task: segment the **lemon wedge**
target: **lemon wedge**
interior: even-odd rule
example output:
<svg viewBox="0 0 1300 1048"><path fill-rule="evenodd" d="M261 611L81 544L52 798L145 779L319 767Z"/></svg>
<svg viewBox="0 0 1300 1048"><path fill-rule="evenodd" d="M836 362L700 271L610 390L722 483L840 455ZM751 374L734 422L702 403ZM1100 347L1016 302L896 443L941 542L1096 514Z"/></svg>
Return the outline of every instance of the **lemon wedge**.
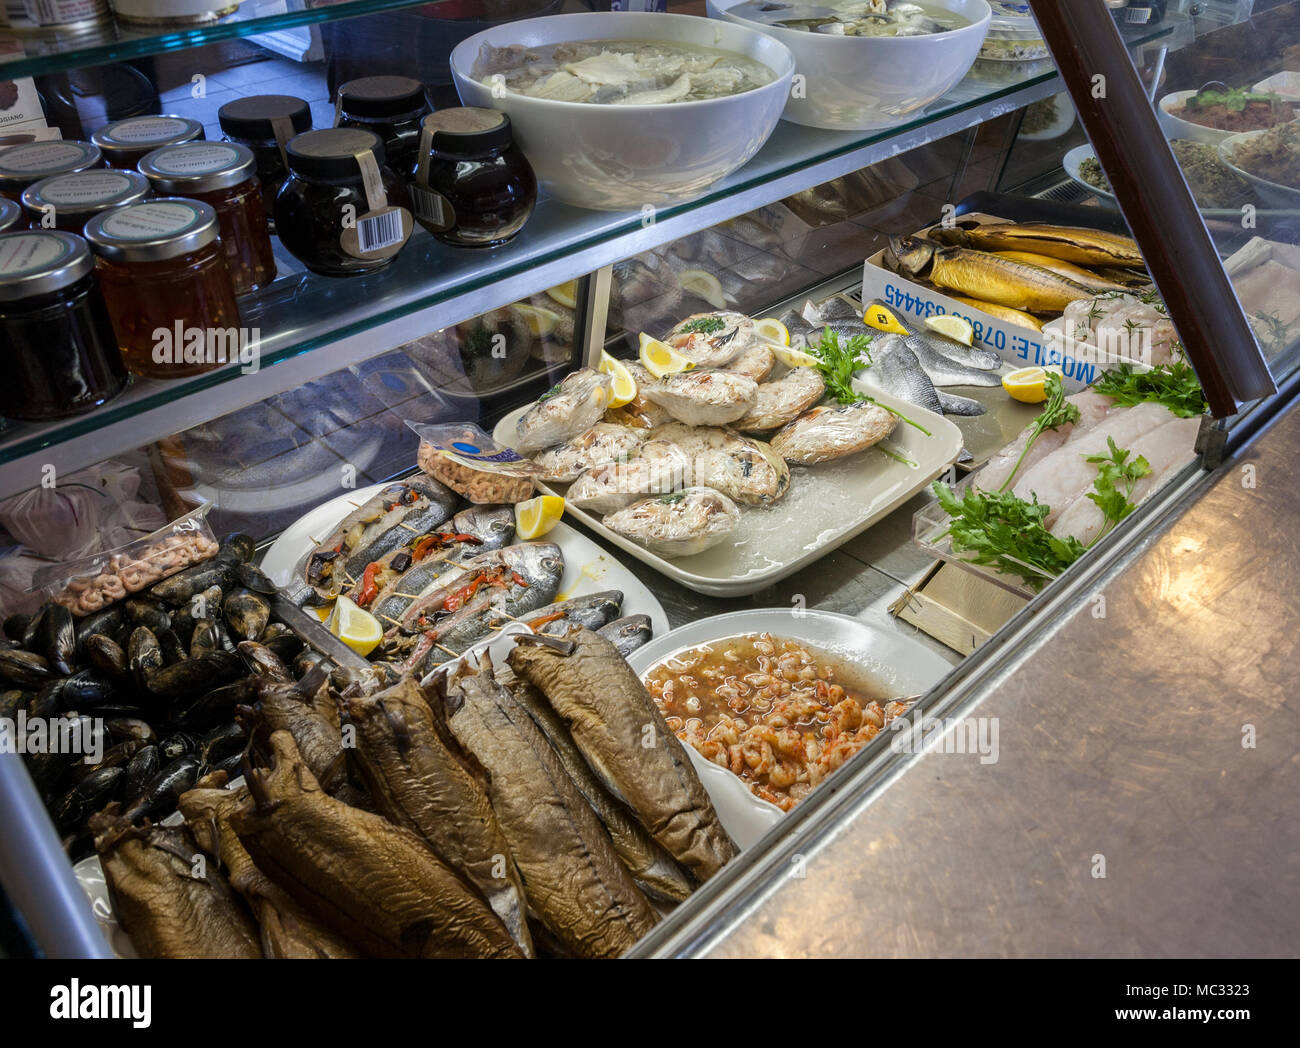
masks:
<svg viewBox="0 0 1300 1048"><path fill-rule="evenodd" d="M376 647L382 638L383 631L379 622L374 616L357 606L352 600L345 596L339 596L329 623L330 632L336 636L359 655L366 656Z"/></svg>
<svg viewBox="0 0 1300 1048"><path fill-rule="evenodd" d="M770 342L788 347L791 341L789 331L779 319L769 317L755 321L755 329L757 334Z"/></svg>
<svg viewBox="0 0 1300 1048"><path fill-rule="evenodd" d="M323 622L327 622L333 613L333 605L324 605L307 609L315 613L318 618Z"/></svg>
<svg viewBox="0 0 1300 1048"><path fill-rule="evenodd" d="M538 538L549 532L561 519L565 506L565 499L556 495L541 495L515 504L516 539L530 540Z"/></svg>
<svg viewBox="0 0 1300 1048"><path fill-rule="evenodd" d="M642 332L639 337L639 361L656 379L693 369L696 364L672 347Z"/></svg>
<svg viewBox="0 0 1300 1048"><path fill-rule="evenodd" d="M769 343L768 346L779 361L789 367L809 367L816 366L820 361L818 357L806 351L777 343Z"/></svg>
<svg viewBox="0 0 1300 1048"><path fill-rule="evenodd" d="M1049 371L1063 377L1063 373L1059 367L1053 366L1048 367L1032 366L1019 369L1002 377L1003 388L1013 399L1025 403L1034 404L1043 402L1047 396L1045 388L1046 376Z"/></svg>
<svg viewBox="0 0 1300 1048"><path fill-rule="evenodd" d="M679 275L679 282L683 290L694 294L719 310L725 310L727 306L726 296L718 278L712 274L700 269L685 269Z"/></svg>
<svg viewBox="0 0 1300 1048"><path fill-rule="evenodd" d="M973 326L965 318L955 315L943 314L926 318L925 323L929 329L969 347L973 345L974 333Z"/></svg>
<svg viewBox="0 0 1300 1048"><path fill-rule="evenodd" d="M625 364L602 350L598 367L599 372L612 376L613 380L608 407L612 409L624 406L632 401L637 396L637 387L634 379Z"/></svg>
<svg viewBox="0 0 1300 1048"><path fill-rule="evenodd" d="M545 292L549 297L562 306L569 309L576 309L577 287L577 280L571 280L551 288Z"/></svg>
<svg viewBox="0 0 1300 1048"><path fill-rule="evenodd" d="M523 318L533 338L543 338L553 334L563 319L558 313L546 308L521 302L514 304L511 308Z"/></svg>

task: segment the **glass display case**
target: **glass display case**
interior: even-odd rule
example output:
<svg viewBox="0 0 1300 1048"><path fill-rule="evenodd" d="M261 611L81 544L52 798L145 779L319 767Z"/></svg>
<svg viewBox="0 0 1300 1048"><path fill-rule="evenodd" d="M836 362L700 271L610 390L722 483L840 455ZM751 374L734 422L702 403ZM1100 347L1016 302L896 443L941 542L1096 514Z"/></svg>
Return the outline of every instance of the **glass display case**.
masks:
<svg viewBox="0 0 1300 1048"><path fill-rule="evenodd" d="M592 0L256 0L150 21L169 5L133 0L57 25L54 5L5 4L0 35L0 155L41 142L88 142L108 124L162 137L186 125L186 154L207 173L236 154L284 181L255 235L271 242L275 276L235 299L237 318L213 313L198 278L163 294L191 269L226 264L192 226L184 191L104 205L140 157L13 184L22 219L0 236L0 344L29 385L36 349L22 311L49 307L18 228L55 228L61 202L126 243L142 268L130 295L154 300L153 365L114 394L0 422L0 617L5 620L0 719L77 725L107 745L84 769L34 753L0 752L0 883L34 953L68 957L167 953L112 894L111 852L134 833L198 833L178 796L286 759L246 740L254 723L275 727L275 689L315 695L334 730L366 702L456 688L485 651L509 660L527 730L549 738L567 788L645 914L599 950L542 914L532 936L503 914L499 885L474 889L502 920L503 952L693 955L1105 954L1135 925L1135 955L1213 949L1148 900L1160 887L1190 903L1239 875L1232 953L1277 953L1294 930L1263 917L1272 900L1269 820L1234 826L1228 842L1193 854L1150 827L1161 804L1180 827L1196 795L1226 808L1290 766L1273 743L1229 783L1196 723L1234 716L1222 695L1187 698L1213 672L1236 672L1261 721L1279 718L1292 612L1279 597L1243 604L1229 577L1275 595L1295 569L1286 464L1300 329L1300 5L1297 0L1033 3L939 0L917 9L869 3L804 20L798 6L689 1L635 14ZM531 676L529 652L568 658L591 642L631 681L601 718L640 701L710 810L710 856L649 832L662 776L642 794L566 723L577 714ZM462 874L471 848L396 819L365 748L312 771L342 808L399 823ZM1143 855L1125 901L1098 902L1091 932L1071 878L1108 847ZM423 108L346 127L337 88L368 79L423 85ZM429 158L449 155L512 168L476 199L463 170L453 208ZM457 247L441 234L473 209L476 226L513 223L496 247ZM122 316L121 259L89 236L110 314ZM505 790L487 797L512 851L530 849ZM510 761L455 723L449 752ZM363 263L343 277L321 271L316 248ZM636 848L667 850L668 878L634 862ZM983 849L1027 835L1035 844L995 863ZM393 944L365 941L340 952L385 953ZM908 897L868 887L911 878Z"/></svg>

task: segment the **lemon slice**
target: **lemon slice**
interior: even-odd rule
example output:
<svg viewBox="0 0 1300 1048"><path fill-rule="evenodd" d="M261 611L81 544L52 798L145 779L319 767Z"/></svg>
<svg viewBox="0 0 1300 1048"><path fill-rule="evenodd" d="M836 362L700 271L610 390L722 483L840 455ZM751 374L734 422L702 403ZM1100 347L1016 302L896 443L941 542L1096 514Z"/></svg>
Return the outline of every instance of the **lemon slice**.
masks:
<svg viewBox="0 0 1300 1048"><path fill-rule="evenodd" d="M1053 366L1048 367L1032 366L1019 369L1002 377L1003 388L1013 399L1025 403L1034 404L1043 402L1047 396L1045 388L1046 376L1049 371L1063 377L1063 373L1059 367Z"/></svg>
<svg viewBox="0 0 1300 1048"><path fill-rule="evenodd" d="M955 315L944 314L926 318L925 323L929 329L969 347L973 345L974 333L973 326L965 318Z"/></svg>
<svg viewBox="0 0 1300 1048"><path fill-rule="evenodd" d="M536 338L543 338L553 334L563 319L558 313L546 308L520 302L514 304L511 308L523 318L532 336Z"/></svg>
<svg viewBox="0 0 1300 1048"><path fill-rule="evenodd" d="M656 379L689 370L695 367L694 363L674 348L642 332L639 337L639 361Z"/></svg>
<svg viewBox="0 0 1300 1048"><path fill-rule="evenodd" d="M789 367L810 367L815 366L821 361L818 357L804 350L777 343L768 343L768 346L779 361Z"/></svg>
<svg viewBox="0 0 1300 1048"><path fill-rule="evenodd" d="M700 269L685 269L679 275L679 282L683 290L694 294L707 302L716 309L724 311L727 307L727 301L720 281L712 274Z"/></svg>
<svg viewBox="0 0 1300 1048"><path fill-rule="evenodd" d="M315 614L323 622L327 622L333 613L333 605L325 605L307 609Z"/></svg>
<svg viewBox="0 0 1300 1048"><path fill-rule="evenodd" d="M548 533L561 519L565 506L565 499L556 495L541 495L515 504L516 538L526 540L536 539Z"/></svg>
<svg viewBox="0 0 1300 1048"><path fill-rule="evenodd" d="M785 325L778 319L769 317L755 321L755 329L757 334L770 342L788 347L791 341L789 332Z"/></svg>
<svg viewBox="0 0 1300 1048"><path fill-rule="evenodd" d="M634 379L625 364L602 350L598 370L603 373L611 375L613 380L608 407L612 409L624 406L632 401L637 396L637 387Z"/></svg>
<svg viewBox="0 0 1300 1048"><path fill-rule="evenodd" d="M576 309L577 287L577 280L572 280L548 289L545 293L557 303L569 309Z"/></svg>
<svg viewBox="0 0 1300 1048"><path fill-rule="evenodd" d="M382 638L383 631L379 622L374 616L360 608L346 596L340 596L336 602L334 611L329 623L330 632L336 636L359 655L366 656L376 647Z"/></svg>

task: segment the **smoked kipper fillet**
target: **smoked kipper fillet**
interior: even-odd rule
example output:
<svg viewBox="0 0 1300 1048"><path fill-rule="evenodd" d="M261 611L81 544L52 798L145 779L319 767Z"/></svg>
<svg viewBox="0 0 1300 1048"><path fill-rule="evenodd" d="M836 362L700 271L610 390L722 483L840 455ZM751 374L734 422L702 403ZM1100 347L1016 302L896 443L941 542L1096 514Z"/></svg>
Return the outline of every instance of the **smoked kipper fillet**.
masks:
<svg viewBox="0 0 1300 1048"><path fill-rule="evenodd" d="M527 957L535 955L527 924L527 905L522 880L489 799L486 770L458 743L446 722L445 711L441 701L427 702L417 681L407 677L389 689L371 696L345 697L342 702L347 722L357 727L356 746L350 752L379 812L396 824L408 828L424 840L441 859L464 875L483 895Z"/></svg>
<svg viewBox="0 0 1300 1048"><path fill-rule="evenodd" d="M410 831L376 814L353 808L325 793L305 765L289 731L276 731L270 736L271 768L249 770L245 776L252 803L232 816L232 825L257 866L301 904L370 956L383 957L438 958L517 958L523 955L503 924L482 898Z"/></svg>
<svg viewBox="0 0 1300 1048"><path fill-rule="evenodd" d="M508 658L512 671L538 688L569 729L573 739L594 772L612 793L628 805L656 841L704 882L737 853L679 739L670 731L652 697L610 640L584 629L570 633L571 655L548 645L518 642Z"/></svg>
<svg viewBox="0 0 1300 1048"><path fill-rule="evenodd" d="M177 805L200 848L224 869L230 885L247 903L259 925L263 956L270 958L319 959L355 958L361 956L353 945L311 915L258 869L230 824L231 815L248 801L247 788L225 789L226 773L220 770L200 780L196 787L181 795Z"/></svg>
<svg viewBox="0 0 1300 1048"><path fill-rule="evenodd" d="M529 903L551 934L573 955L591 958L618 957L653 928L657 916L614 850L605 829L568 776L547 739L510 692L496 682L486 653L476 674L463 667L450 677L439 675L433 679L431 701L443 701L453 733L488 771L491 802L522 875Z"/></svg>
<svg viewBox="0 0 1300 1048"><path fill-rule="evenodd" d="M142 958L254 959L262 957L257 926L214 863L203 854L185 826L133 826L120 815L120 805L115 802L91 818L89 824L100 857L114 913Z"/></svg>

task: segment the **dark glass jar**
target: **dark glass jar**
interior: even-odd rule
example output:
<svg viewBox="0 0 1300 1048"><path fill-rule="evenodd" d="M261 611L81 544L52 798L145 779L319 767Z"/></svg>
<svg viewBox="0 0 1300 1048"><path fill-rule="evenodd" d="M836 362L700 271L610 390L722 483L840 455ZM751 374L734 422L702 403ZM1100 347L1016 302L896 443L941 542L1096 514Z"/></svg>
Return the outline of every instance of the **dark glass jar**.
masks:
<svg viewBox="0 0 1300 1048"><path fill-rule="evenodd" d="M47 178L27 188L22 195L22 204L33 228L53 228L80 234L91 217L115 207L145 199L150 193L149 181L137 172L113 169L98 169Z"/></svg>
<svg viewBox="0 0 1300 1048"><path fill-rule="evenodd" d="M339 112L338 127L359 128L376 133L383 141L389 167L405 179L414 166L417 155L422 120L429 112L423 84L411 78L396 76L375 76L351 80L339 86L337 103Z"/></svg>
<svg viewBox="0 0 1300 1048"><path fill-rule="evenodd" d="M78 414L102 405L125 387L127 376L105 303L95 279L93 258L85 239L62 231L34 230L0 234L0 352L4 359L5 379L0 385L0 415L15 419L46 420Z"/></svg>
<svg viewBox="0 0 1300 1048"><path fill-rule="evenodd" d="M459 246L491 246L507 242L519 232L531 214L536 201L537 183L533 170L513 138L510 120L506 114L490 109L467 107L442 110L424 118L421 157L409 186L415 219L439 240Z"/></svg>
<svg viewBox="0 0 1300 1048"><path fill-rule="evenodd" d="M276 267L252 151L245 146L226 142L195 142L165 147L151 153L140 161L139 169L159 196L181 196L209 203L217 212L221 240L237 295L244 294L270 283L276 276Z"/></svg>
<svg viewBox="0 0 1300 1048"><path fill-rule="evenodd" d="M18 205L6 198L0 198L0 233L8 232L19 226L23 219L23 211Z"/></svg>
<svg viewBox="0 0 1300 1048"><path fill-rule="evenodd" d="M203 124L191 119L168 115L133 117L108 124L93 133L91 140L102 152L108 165L115 168L134 169L140 160L149 153L164 146L205 139Z"/></svg>
<svg viewBox="0 0 1300 1048"><path fill-rule="evenodd" d="M353 127L310 131L293 139L287 148L291 174L276 198L275 211L278 235L283 246L312 271L335 277L375 271L388 265L408 239L413 222L404 185L385 164L384 146L377 135ZM366 216L385 211L393 217L363 228L362 221ZM363 173L369 167L374 180L369 193ZM396 226L401 238L397 241L386 235Z"/></svg>
<svg viewBox="0 0 1300 1048"><path fill-rule="evenodd" d="M20 202L22 192L29 186L53 175L86 170L102 166L103 158L100 150L90 143L71 140L51 140L18 145L0 152L0 194L16 203Z"/></svg>
<svg viewBox="0 0 1300 1048"><path fill-rule="evenodd" d="M210 371L232 360L244 341L233 285L219 237L216 211L204 202L179 198L162 198L119 207L87 222L85 235L95 253L97 274L127 368L134 374L159 378L178 378Z"/></svg>
<svg viewBox="0 0 1300 1048"><path fill-rule="evenodd" d="M289 174L285 149L290 138L312 129L312 117L308 102L292 96L278 95L255 95L225 103L218 112L218 118L225 140L246 146L253 152L266 216L274 233L273 206L275 197Z"/></svg>

